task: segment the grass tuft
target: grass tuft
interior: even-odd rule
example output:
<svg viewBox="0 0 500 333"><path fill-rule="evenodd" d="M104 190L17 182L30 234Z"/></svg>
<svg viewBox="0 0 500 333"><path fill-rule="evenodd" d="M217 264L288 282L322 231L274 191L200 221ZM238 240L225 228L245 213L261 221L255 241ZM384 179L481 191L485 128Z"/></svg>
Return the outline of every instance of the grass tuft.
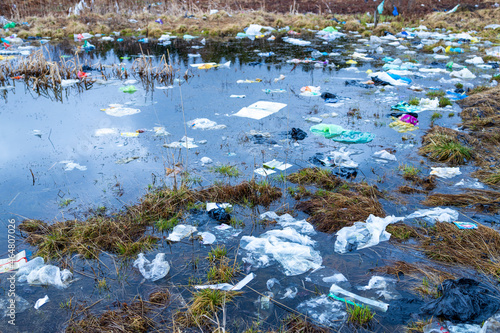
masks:
<svg viewBox="0 0 500 333"><path fill-rule="evenodd" d="M420 103L420 99L418 97L414 97L410 99L408 103L411 105L416 106L418 106Z"/></svg>
<svg viewBox="0 0 500 333"><path fill-rule="evenodd" d="M438 119L441 119L442 118L442 114L438 112L434 112L431 117L430 119L432 123L433 122Z"/></svg>
<svg viewBox="0 0 500 333"><path fill-rule="evenodd" d="M373 319L375 314L371 312L370 308L364 305L360 306L359 305L351 306L347 305L348 321L349 322L355 325L361 326L365 326Z"/></svg>
<svg viewBox="0 0 500 333"><path fill-rule="evenodd" d="M454 165L464 164L475 157L474 151L471 147L478 142L469 136L450 129L438 126L434 126L422 138L422 146L419 150L419 154L426 156L434 161L445 162Z"/></svg>
<svg viewBox="0 0 500 333"><path fill-rule="evenodd" d="M402 171L403 177L404 178L408 180L411 180L415 178L421 171L422 170L412 165L408 164L404 163L406 164L399 165L398 169L401 171Z"/></svg>
<svg viewBox="0 0 500 333"><path fill-rule="evenodd" d="M439 104L438 106L442 108L447 106L451 106L452 104L452 103L450 99L446 97L441 97L439 100Z"/></svg>
<svg viewBox="0 0 500 333"><path fill-rule="evenodd" d="M445 92L440 90L434 91L434 90L426 93L426 96L430 98L440 98L445 96Z"/></svg>
<svg viewBox="0 0 500 333"><path fill-rule="evenodd" d="M210 170L214 173L221 174L219 175L230 177L228 178L235 177L239 177L241 174L240 170L235 166L232 166L228 164L229 165L223 165L215 167L212 167Z"/></svg>
<svg viewBox="0 0 500 333"><path fill-rule="evenodd" d="M210 319L216 315L219 310L220 310L233 300L233 298L241 294L241 292L225 291L206 288L208 289L203 289L194 293L190 303L185 311L179 312L176 315L175 321L180 325L186 327L196 326L201 327L208 327L212 325L212 321Z"/></svg>

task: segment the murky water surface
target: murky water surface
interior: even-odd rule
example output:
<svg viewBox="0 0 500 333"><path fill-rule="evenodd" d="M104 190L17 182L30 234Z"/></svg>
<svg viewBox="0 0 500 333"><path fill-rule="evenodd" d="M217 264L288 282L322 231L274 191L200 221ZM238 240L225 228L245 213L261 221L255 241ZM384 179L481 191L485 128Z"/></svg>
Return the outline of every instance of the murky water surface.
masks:
<svg viewBox="0 0 500 333"><path fill-rule="evenodd" d="M405 163L417 165L425 176L435 164L417 154L421 136L429 128L433 111L419 112L419 130L401 134L388 127L390 106L413 97L423 97L428 89L455 90L454 83L438 81L450 79L449 74L414 72L411 85L420 85L425 91L417 93L406 86L367 89L345 85L346 80L368 80L366 70L381 71L386 56L417 61L422 67L441 68L450 60L462 64L474 51L442 60L435 60L432 54L409 54L393 46L383 45L384 54L370 54L374 61L358 60L358 65L345 65L355 49L367 47L352 35L326 43L309 35L310 46L295 46L281 41L251 40L208 41L203 46L198 38L191 41L173 40L173 45L139 44L133 40L122 43L95 42L97 50L77 55L82 63L121 64L128 69L141 51L152 56L153 64L167 52L177 72L175 83L151 86L136 82L137 92L130 94L120 92L125 80L110 80L105 84L95 83L87 90L80 84L41 96L26 87L23 82L13 81L14 90L0 91L0 217L5 228L8 219L34 218L52 221L84 216L89 210L104 207L111 212L135 203L152 187L173 184L173 174L165 175L178 164L203 186L223 179L210 172L210 167L225 164L237 166L244 174L231 183L250 178L265 179L253 171L274 158L292 164L287 174L312 165L309 159L319 152L325 154L345 147L352 152L351 159L358 164L356 182L366 181L395 196L400 196L394 190L404 183L397 166ZM187 285L190 278L203 280L208 265L204 259L211 246L184 240L170 246L165 242L146 257L152 259L157 252L165 252L172 267L168 277L155 283L144 282L137 269L113 255L102 255L101 262L91 262L74 259L73 269L76 280L63 290L18 283L16 292L31 304L27 310L18 314L16 330L1 321L1 331L52 332L63 330L71 314L59 305L72 297L89 305L101 299L92 309L96 312L113 307L113 301L130 302L137 294L146 297L156 287L168 285ZM266 281L277 277L283 289L277 293L282 296L287 288L298 291L294 298L276 296L279 301L293 310L302 302L328 292L330 283L313 284L308 273L296 276L285 276L277 263L269 267L256 269L243 265L243 273L254 272L256 276L235 307L229 307L228 321L232 331L242 331L254 320L273 326L287 313L287 308L271 304L269 308L257 302L260 296L252 290L267 292ZM404 252L388 243L342 255L334 253L335 236L317 232L312 238L321 254L325 270L343 273L352 286L364 286L374 273L369 270L397 260L421 262L420 254ZM184 221L198 225L198 230L216 233L218 242L235 252L243 235L259 235L275 226L266 228L258 223L258 215L267 210L262 207L252 209L235 207L233 214L247 225L241 230L227 234L214 232L217 223L204 214L194 213ZM420 297L408 289L408 281L396 282L396 292L403 298L392 302L389 313L377 312L374 332L398 331L398 325L405 325L422 303ZM316 116L324 123L376 134L375 140L367 144L342 144L311 134L308 128L315 124L305 120ZM287 104L281 111L259 120L232 116L242 108L258 101L269 101ZM403 216L423 207L418 204L424 195L409 195L398 203L382 200L387 215ZM456 193L464 186L454 185L463 179L467 184L474 166L461 166L462 175L449 179L439 179L435 192ZM300 96L300 89L305 86L321 86L321 91L336 94L341 101L328 107L320 97ZM460 121L458 104L438 111L443 115L435 124L456 129ZM59 44L46 44L46 50L55 60L61 55L74 56L75 43L66 42ZM323 56L318 60L329 60L329 65L287 63L286 60L310 58L313 50L341 55ZM103 112L112 103L141 111L136 114L118 117ZM197 118L207 118L227 127L221 129L199 129L186 123ZM468 66L479 78L462 82L475 85L488 84L488 79L481 75L491 75L495 70ZM189 150L163 147L186 136L193 138L198 147ZM381 164L372 155L382 149L392 149L397 160ZM292 127L304 129L309 134L304 141L289 141L285 135ZM204 62L224 63L231 60L230 68L197 69L189 65ZM287 197L272 205L270 211L282 206L293 208L294 200ZM0 234L0 253L7 257L7 231ZM33 309L33 302L47 294L51 301L38 310ZM98 291L95 279L104 277L108 280L109 291ZM464 212L468 216L484 223L492 222L497 218ZM188 299L191 293L185 287L176 287L171 290ZM34 251L18 235L17 250ZM286 192L287 184L280 183L276 173L267 178ZM254 138L250 131L267 132L270 137ZM412 50L419 38L402 43ZM201 157L210 157L214 164L202 165ZM265 93L264 89L284 89L284 93ZM139 131L138 137L127 137L120 133ZM2 277L1 282L5 292L0 297L6 298L7 280ZM276 55L261 57L258 53L272 51ZM236 81L258 79L263 82L241 83ZM166 318L170 318L172 306L163 312ZM92 71L92 77L100 78L100 71ZM170 135L165 134L154 127L163 127ZM200 264L196 270L192 263L198 259ZM245 95L245 98L231 98L230 95ZM107 134L99 135L101 129L109 129ZM298 219L308 216L299 212ZM284 80L274 80L284 74ZM347 115L357 109L355 116Z"/></svg>

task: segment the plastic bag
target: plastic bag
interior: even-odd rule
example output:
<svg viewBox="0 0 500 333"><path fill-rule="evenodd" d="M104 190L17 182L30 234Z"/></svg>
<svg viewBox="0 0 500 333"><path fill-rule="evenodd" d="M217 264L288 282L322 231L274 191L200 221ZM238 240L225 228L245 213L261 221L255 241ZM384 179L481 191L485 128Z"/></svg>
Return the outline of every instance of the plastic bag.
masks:
<svg viewBox="0 0 500 333"><path fill-rule="evenodd" d="M333 141L344 143L366 143L370 142L375 138L375 134L370 133L366 132L362 132L349 130L345 130L341 135L336 137L332 138Z"/></svg>
<svg viewBox="0 0 500 333"><path fill-rule="evenodd" d="M307 137L307 133L302 130L299 128L292 128L289 132L288 134L290 135L292 139L297 140L303 140Z"/></svg>
<svg viewBox="0 0 500 333"><path fill-rule="evenodd" d="M437 221L444 222L451 222L458 219L458 212L450 208L446 208L444 209L440 207L434 207L436 208L428 209L418 210L411 214L405 217L409 219L414 218L419 218L423 217L427 222L434 223Z"/></svg>
<svg viewBox="0 0 500 333"><path fill-rule="evenodd" d="M146 259L143 253L138 254L138 259L133 263L133 267L137 267L146 280L156 281L166 276L170 270L170 266L168 262L164 260L165 254L163 253L158 253L155 258L151 263L148 259Z"/></svg>
<svg viewBox="0 0 500 333"><path fill-rule="evenodd" d="M442 295L438 298L421 307L423 312L437 316L441 316L452 321L481 323L497 312L500 308L500 294L496 291L489 289L484 285L472 279L462 278L456 280L445 280L442 284L438 286L438 293Z"/></svg>
<svg viewBox="0 0 500 333"><path fill-rule="evenodd" d="M340 135L344 132L344 128L342 126L330 124L319 124L311 127L310 130L313 133L317 135L321 135L325 137L326 138L331 138Z"/></svg>
<svg viewBox="0 0 500 333"><path fill-rule="evenodd" d="M384 230L390 224L403 220L404 217L389 216L384 218L377 217L371 214L370 215L365 222L355 222L353 226L343 228L337 232L337 238L334 247L335 252L340 253L344 253L373 246L378 244L382 241L386 241L390 239L390 234Z"/></svg>
<svg viewBox="0 0 500 333"><path fill-rule="evenodd" d="M71 279L73 275L69 270L65 269L61 271L60 268L52 265L44 265L44 260L40 257L36 257L25 265L20 268L16 274L19 282L27 282L31 284L52 285L61 288L67 287L66 283Z"/></svg>
<svg viewBox="0 0 500 333"><path fill-rule="evenodd" d="M124 86L119 88L120 90L121 91L125 93L129 93L131 94L136 92L137 90L137 88L133 85L127 85L129 86Z"/></svg>
<svg viewBox="0 0 500 333"><path fill-rule="evenodd" d="M385 0L383 1L378 5L377 10L380 15L383 13L384 5Z"/></svg>
<svg viewBox="0 0 500 333"><path fill-rule="evenodd" d="M209 217L210 217L220 222L226 222L230 220L231 218L230 214L227 213L224 208L214 208L208 212Z"/></svg>
<svg viewBox="0 0 500 333"><path fill-rule="evenodd" d="M197 231L197 228L193 226L181 224L178 225L174 227L174 228L167 238L168 240L177 242L186 237Z"/></svg>
<svg viewBox="0 0 500 333"><path fill-rule="evenodd" d="M330 124L319 124L311 127L310 130L314 134L323 136L337 142L350 143L366 143L372 141L376 135L366 132L361 132L349 130L345 130L342 126Z"/></svg>

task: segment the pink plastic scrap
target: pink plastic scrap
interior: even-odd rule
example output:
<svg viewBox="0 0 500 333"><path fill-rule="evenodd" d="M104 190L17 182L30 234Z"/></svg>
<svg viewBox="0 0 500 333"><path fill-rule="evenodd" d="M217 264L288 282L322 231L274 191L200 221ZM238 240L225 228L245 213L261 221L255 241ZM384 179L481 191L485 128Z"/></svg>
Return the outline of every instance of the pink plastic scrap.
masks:
<svg viewBox="0 0 500 333"><path fill-rule="evenodd" d="M415 126L418 126L419 122L417 118L411 115L407 114L404 115L399 118L400 122L401 121L411 124Z"/></svg>

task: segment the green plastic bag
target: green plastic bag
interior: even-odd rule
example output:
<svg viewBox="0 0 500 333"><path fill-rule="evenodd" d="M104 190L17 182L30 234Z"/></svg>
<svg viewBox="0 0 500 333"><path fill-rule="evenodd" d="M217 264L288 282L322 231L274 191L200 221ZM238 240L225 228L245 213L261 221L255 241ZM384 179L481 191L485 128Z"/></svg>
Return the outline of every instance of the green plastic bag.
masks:
<svg viewBox="0 0 500 333"><path fill-rule="evenodd" d="M3 27L3 29L8 29L13 28L17 25L15 24L17 23L12 22L5 24Z"/></svg>
<svg viewBox="0 0 500 333"><path fill-rule="evenodd" d="M337 142L346 143L366 143L370 142L374 139L375 135L371 133L348 130L345 130L342 126L330 124L319 124L311 127L310 130L314 134L323 136Z"/></svg>
<svg viewBox="0 0 500 333"><path fill-rule="evenodd" d="M331 26L329 26L325 28L322 30L325 32L331 33L332 32L337 32L339 31Z"/></svg>
<svg viewBox="0 0 500 333"><path fill-rule="evenodd" d="M375 135L371 133L347 130L345 132L340 135L331 139L334 141L344 143L366 143L370 142L374 139Z"/></svg>
<svg viewBox="0 0 500 333"><path fill-rule="evenodd" d="M120 90L121 91L125 93L133 93L137 91L137 88L133 85L127 85L129 86L124 86L119 88Z"/></svg>
<svg viewBox="0 0 500 333"><path fill-rule="evenodd" d="M325 137L326 138L331 138L340 135L344 132L344 128L340 126L331 124L319 124L311 127L310 130L313 133L317 135L321 135Z"/></svg>
<svg viewBox="0 0 500 333"><path fill-rule="evenodd" d="M384 6L384 2L385 0L381 2L377 8L379 14L381 15L383 12Z"/></svg>

